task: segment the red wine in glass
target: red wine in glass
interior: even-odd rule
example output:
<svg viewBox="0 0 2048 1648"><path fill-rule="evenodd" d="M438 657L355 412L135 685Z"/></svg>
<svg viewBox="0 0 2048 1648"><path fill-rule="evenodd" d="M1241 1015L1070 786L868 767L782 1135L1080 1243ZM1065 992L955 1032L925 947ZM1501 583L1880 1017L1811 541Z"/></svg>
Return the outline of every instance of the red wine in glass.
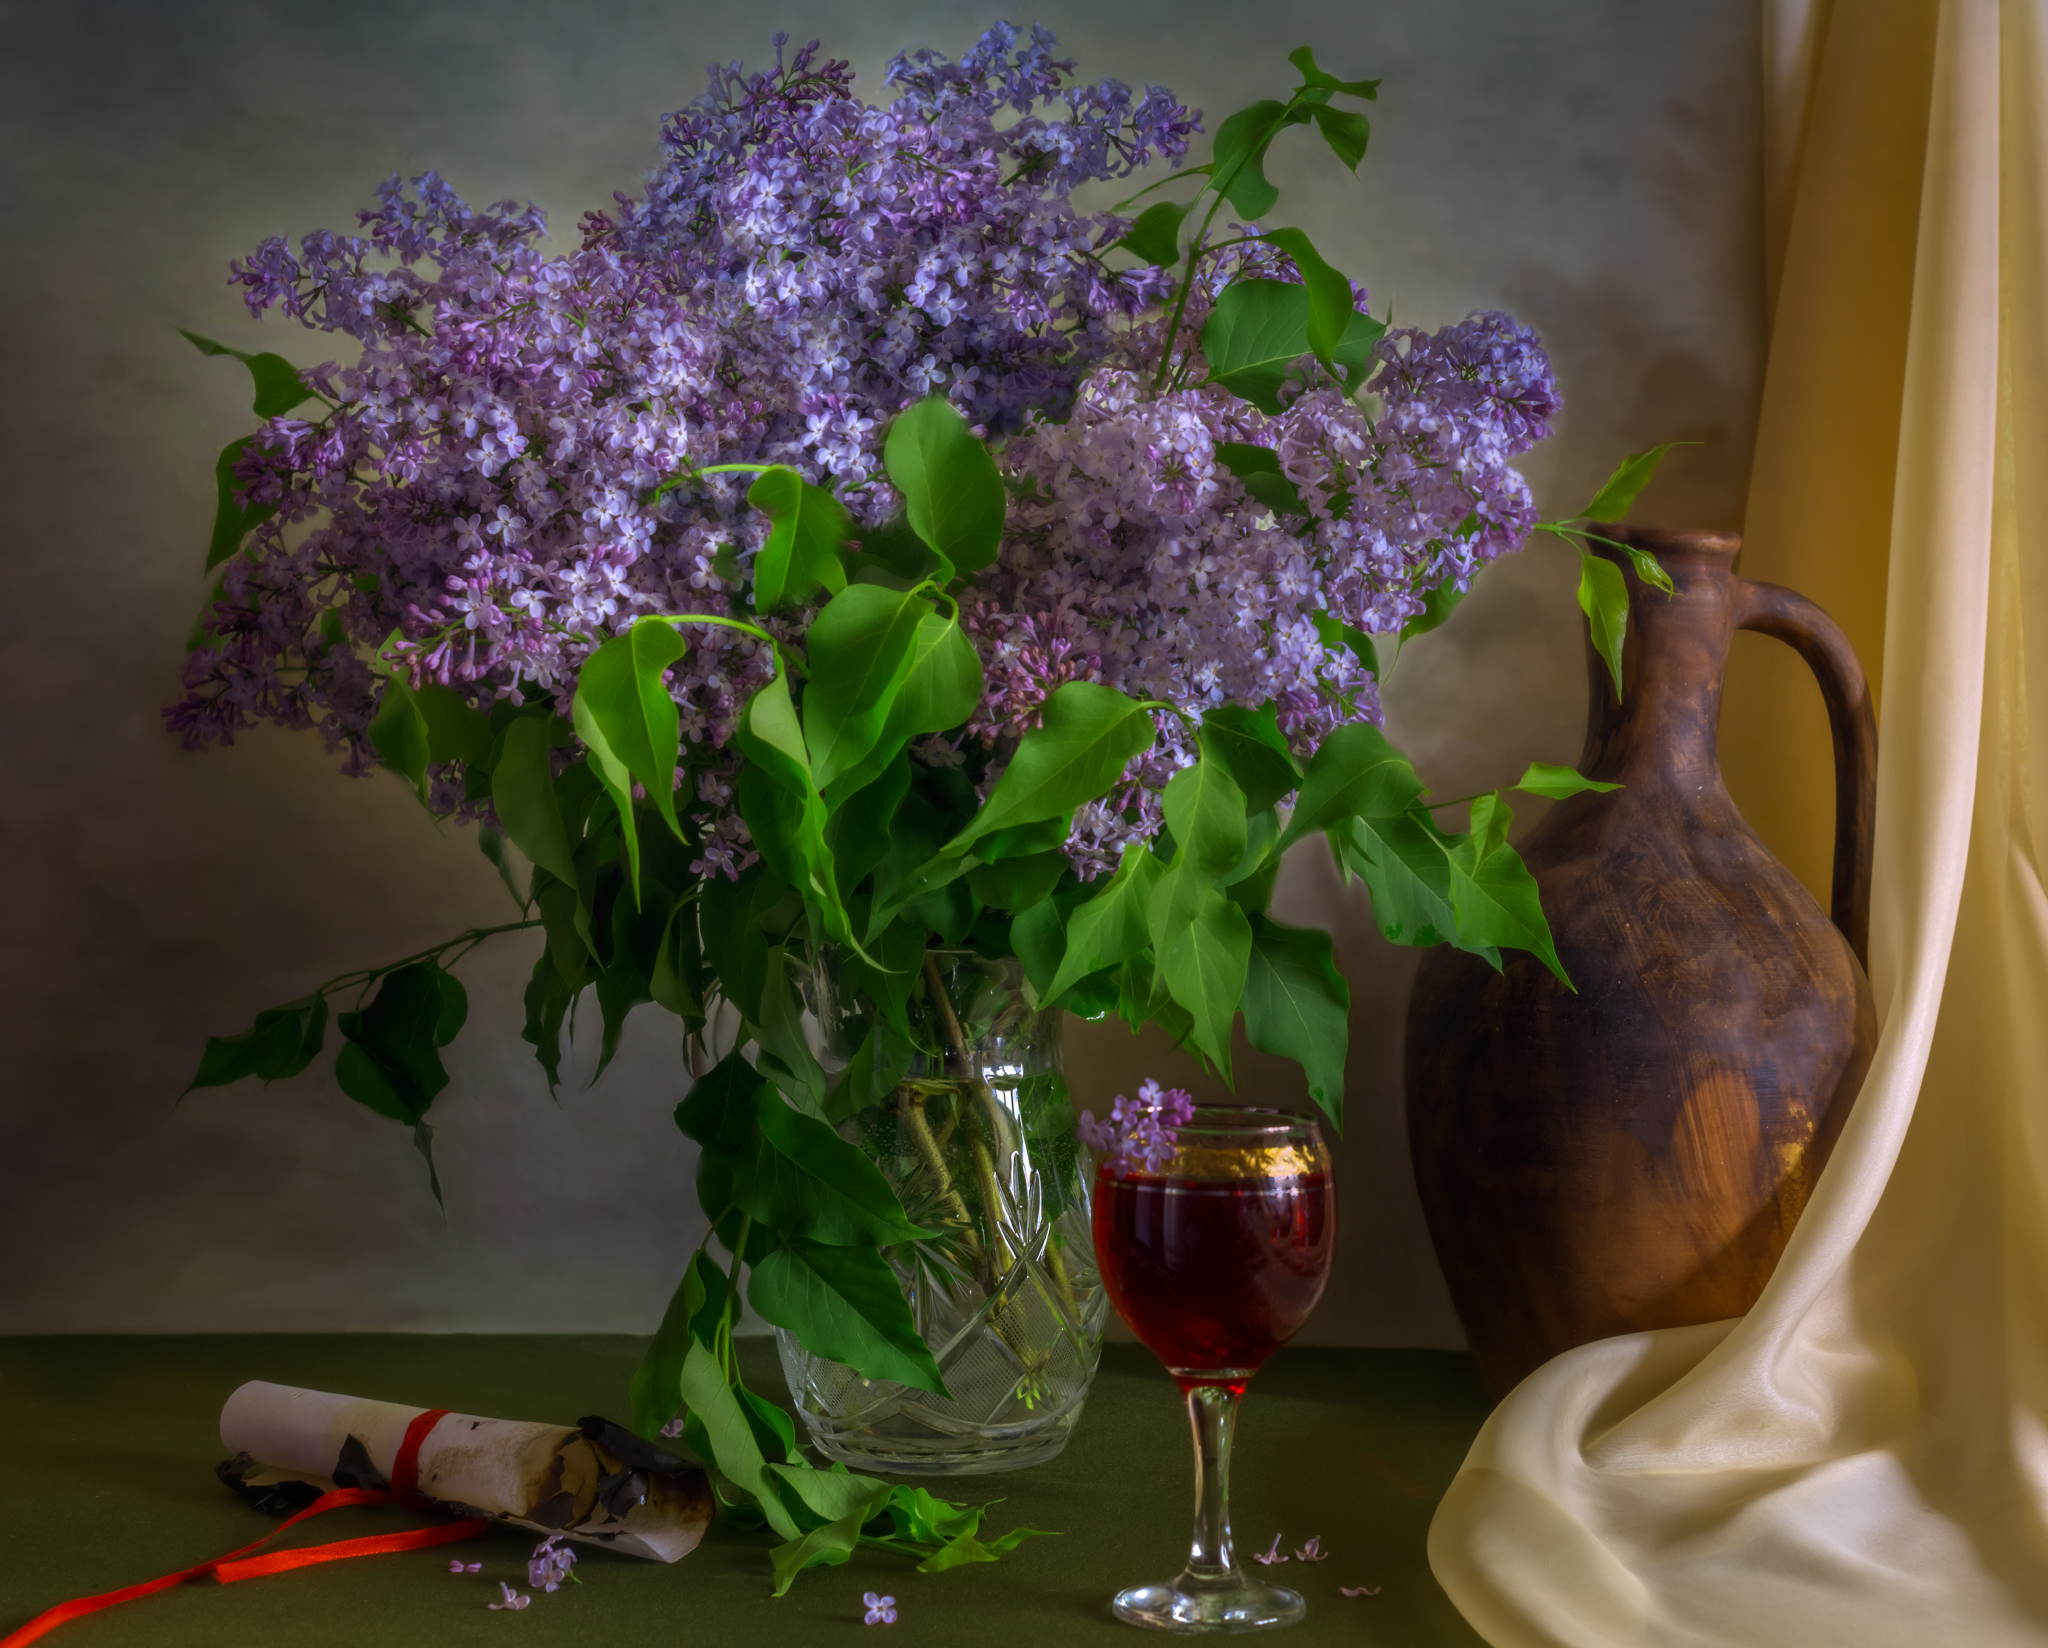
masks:
<svg viewBox="0 0 2048 1648"><path fill-rule="evenodd" d="M1093 1213L1094 1236L1103 1282L1119 1314L1177 1380L1186 1396L1196 1449L1196 1520L1189 1564L1176 1581L1127 1589L1114 1602L1115 1613L1131 1623L1177 1632L1239 1631L1294 1623L1306 1610L1297 1592L1249 1579L1234 1564L1228 1520L1228 1467L1237 1404L1253 1374L1305 1321L1324 1291L1334 1253L1336 1213L1330 1154L1312 1118L1265 1110L1198 1106L1191 1122L1177 1130L1177 1154L1159 1173L1121 1171L1106 1162L1098 1172Z"/></svg>

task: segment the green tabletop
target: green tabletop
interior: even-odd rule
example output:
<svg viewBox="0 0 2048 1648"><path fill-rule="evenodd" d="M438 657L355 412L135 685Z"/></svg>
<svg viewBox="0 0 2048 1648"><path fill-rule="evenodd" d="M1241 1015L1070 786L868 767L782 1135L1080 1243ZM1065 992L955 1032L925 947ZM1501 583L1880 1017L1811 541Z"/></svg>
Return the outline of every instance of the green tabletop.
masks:
<svg viewBox="0 0 2048 1648"><path fill-rule="evenodd" d="M860 1641L863 1590L894 1594L900 1619L884 1639L907 1648L995 1641L1140 1641L1107 1610L1119 1586L1170 1577L1185 1552L1191 1493L1190 1449L1176 1391L1146 1351L1110 1346L1075 1440L1057 1462L1024 1472L933 1483L950 1498L1002 1498L988 1524L1064 1530L995 1563L924 1577L888 1553L862 1553L846 1566L806 1572L786 1599L770 1600L765 1538L714 1530L697 1552L669 1567L579 1547L581 1580L513 1615L488 1611L499 1579L522 1581L532 1534L501 1527L468 1544L339 1562L228 1586L202 1580L57 1628L51 1648L255 1641L313 1645L477 1641L763 1644ZM235 1385L253 1378L478 1414L569 1423L589 1411L625 1417L627 1383L643 1342L620 1336L246 1336L0 1339L0 1427L10 1462L0 1518L0 1637L57 1601L128 1585L226 1553L273 1526L216 1482L218 1412ZM1253 1385L1240 1423L1232 1516L1241 1552L1320 1537L1330 1559L1269 1570L1308 1596L1310 1616L1287 1641L1395 1645L1478 1644L1430 1575L1423 1550L1429 1518L1488 1408L1468 1358L1451 1352L1285 1349ZM396 1508L350 1508L302 1524L280 1542L312 1544L417 1525ZM783 1394L772 1344L750 1340L745 1355L755 1389ZM446 1571L455 1552L485 1565L477 1576ZM1377 1599L1344 1599L1339 1586L1379 1585Z"/></svg>

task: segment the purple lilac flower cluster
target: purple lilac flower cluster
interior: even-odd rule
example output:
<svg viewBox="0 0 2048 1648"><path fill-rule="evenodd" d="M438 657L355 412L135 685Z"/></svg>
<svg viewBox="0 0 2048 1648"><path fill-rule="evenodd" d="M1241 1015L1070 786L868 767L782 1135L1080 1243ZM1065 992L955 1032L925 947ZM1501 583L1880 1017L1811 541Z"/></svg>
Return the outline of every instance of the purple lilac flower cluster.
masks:
<svg viewBox="0 0 2048 1648"><path fill-rule="evenodd" d="M1104 367L1085 385L1069 420L1035 419L1005 447L1004 466L1028 485L1012 511L1011 536L974 625L985 642L989 692L977 729L989 740L1029 724L1038 704L1065 679L1087 678L1198 714L1210 705L1275 703L1281 728L1305 757L1336 724L1381 718L1377 682L1347 646L1324 643L1318 618L1385 635L1423 611L1426 592L1449 581L1462 590L1485 562L1519 546L1538 517L1527 483L1508 461L1543 437L1559 403L1548 362L1535 336L1504 315L1484 312L1433 335L1405 329L1381 340L1371 389L1381 402L1377 416L1333 386L1302 388L1275 417L1212 385L1148 394L1143 336L1136 365ZM1156 834L1163 783L1197 755L1185 723L1162 716L1159 744L1133 768L1123 789L1078 810L1067 850L1085 879L1115 868L1127 843ZM1222 442L1270 447L1310 511L1307 519L1277 514L1253 497L1216 451Z"/></svg>
<svg viewBox="0 0 2048 1648"><path fill-rule="evenodd" d="M1082 1111L1077 1124L1077 1134L1087 1147L1104 1152L1110 1172L1120 1175L1142 1171L1157 1174L1171 1162L1177 1150L1177 1130L1193 1119L1194 1105L1191 1095L1183 1089L1163 1090L1157 1080L1149 1079L1142 1084L1136 1101L1119 1094L1106 1121L1098 1122L1091 1111Z"/></svg>
<svg viewBox="0 0 2048 1648"><path fill-rule="evenodd" d="M1048 34L997 27L956 65L926 51L891 66L902 95L886 109L857 101L846 64L818 61L815 44L755 76L715 66L710 94L667 124L668 163L615 218L593 213L579 251L544 257L542 214L511 202L475 212L435 175L384 185L359 234L273 238L230 268L248 303L359 341L360 359L305 374L327 404L323 417L272 419L236 471L249 503L277 510L229 566L167 719L190 747L224 742L261 721L318 729L357 774L375 765L365 734L379 689L360 652L397 631L412 677L456 685L478 701L540 690L566 709L583 657L639 613L727 613L767 529L743 503L747 476L720 475L654 500L657 484L692 465L785 462L838 489L859 522L882 521L897 507L878 455L886 419L935 388L988 428L1067 406L1083 374L1166 285L1159 270L1111 271L1102 254L1127 221L1075 212L1067 191L1183 152L1199 121L1162 89L1069 86ZM688 740L715 752L772 664L753 638L705 626L670 677ZM744 826L729 811L731 768L696 763L707 863L731 873L746 853ZM438 776L436 810L461 810L454 774ZM809 613L768 621L778 639L800 639Z"/></svg>
<svg viewBox="0 0 2048 1648"><path fill-rule="evenodd" d="M1059 683L1092 679L1183 708L1272 702L1301 751L1343 721L1380 719L1376 682L1346 647L1323 644L1319 619L1386 634L1420 610L1426 592L1519 545L1536 516L1512 458L1542 437L1559 403L1536 339L1500 314L1381 340L1371 409L1304 374L1276 417L1202 382L1193 339L1230 274L1298 279L1290 260L1254 239L1210 259L1174 340L1161 314L1167 271L1111 268L1104 257L1126 220L1076 211L1072 189L1183 156L1200 120L1163 89L1075 83L1050 34L998 25L956 62L926 51L894 60L886 108L859 100L848 67L806 47L758 74L715 65L708 94L665 124L666 159L641 196L587 217L578 250L545 256L541 214L510 201L474 211L435 175L386 182L358 234L273 238L230 268L250 307L357 340L360 358L307 371L320 415L271 419L236 467L248 503L277 511L227 565L167 719L191 747L224 742L261 721L316 728L356 774L375 765L365 732L381 690L365 654L387 642L413 680L451 684L476 703L544 693L566 713L584 657L642 613L725 615L746 592L768 523L744 503L748 475L705 475L663 492L660 483L711 463L788 463L839 494L860 526L881 523L899 506L879 459L888 418L933 390L1006 445L1000 459L1019 491L1002 555L962 604L985 666L988 697L968 730L996 751L983 789ZM727 744L742 706L773 669L769 650L742 632L700 625L669 677L690 755L678 773L704 842L697 869L733 873L752 858ZM1176 717L1162 716L1160 741L1109 798L1079 810L1067 851L1087 878L1159 828L1158 791L1195 750ZM1310 517L1274 516L1217 458L1226 440L1272 447ZM778 640L800 642L815 608L760 620ZM433 806L463 813L459 772L436 771ZM958 751L932 739L918 758L953 765Z"/></svg>

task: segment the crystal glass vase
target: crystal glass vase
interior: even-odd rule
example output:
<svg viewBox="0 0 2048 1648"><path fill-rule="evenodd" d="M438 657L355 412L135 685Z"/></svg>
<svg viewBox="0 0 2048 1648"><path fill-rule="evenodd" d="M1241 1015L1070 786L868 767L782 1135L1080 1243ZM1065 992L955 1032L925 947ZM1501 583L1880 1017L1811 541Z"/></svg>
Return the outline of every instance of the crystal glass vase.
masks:
<svg viewBox="0 0 2048 1648"><path fill-rule="evenodd" d="M1090 1178L1060 1066L1059 1015L1035 1009L1017 961L932 949L909 977L884 978L828 949L812 970L806 993L826 1066L861 1084L866 1101L842 1128L878 1164L914 1221L934 1235L889 1251L890 1261L947 1386L946 1396L861 1376L777 1331L782 1361L797 1410L819 1451L858 1470L904 1475L977 1473L1020 1468L1057 1456L1073 1431L1096 1368L1108 1305L1099 1283L1090 1231Z"/></svg>

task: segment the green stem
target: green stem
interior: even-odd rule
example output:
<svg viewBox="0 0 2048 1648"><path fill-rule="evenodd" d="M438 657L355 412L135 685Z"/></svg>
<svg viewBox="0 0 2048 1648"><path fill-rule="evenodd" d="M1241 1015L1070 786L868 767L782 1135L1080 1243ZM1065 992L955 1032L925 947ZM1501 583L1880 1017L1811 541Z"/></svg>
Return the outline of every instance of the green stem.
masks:
<svg viewBox="0 0 2048 1648"><path fill-rule="evenodd" d="M1164 386L1172 362L1174 343L1178 336L1190 293L1201 244L1211 224L1224 203L1224 197L1219 187L1216 199L1191 243L1162 350L1160 365L1152 386L1152 393L1155 398Z"/></svg>
<svg viewBox="0 0 2048 1648"><path fill-rule="evenodd" d="M317 988L315 997L359 982L366 986L384 975L425 959L437 957L456 947L466 945L472 948L492 936L535 928L544 925L539 917L491 927L470 929L452 939L382 966L339 975Z"/></svg>
<svg viewBox="0 0 2048 1648"><path fill-rule="evenodd" d="M1227 192L1252 157L1262 152L1262 145L1254 144L1247 147L1227 174L1219 176L1212 171L1210 185L1217 197L1204 219L1200 229L1191 242L1157 374L1152 385L1152 394L1155 398L1165 385L1197 265L1208 230L1227 199ZM1289 101L1269 131L1267 141L1281 129L1299 101L1298 91Z"/></svg>

